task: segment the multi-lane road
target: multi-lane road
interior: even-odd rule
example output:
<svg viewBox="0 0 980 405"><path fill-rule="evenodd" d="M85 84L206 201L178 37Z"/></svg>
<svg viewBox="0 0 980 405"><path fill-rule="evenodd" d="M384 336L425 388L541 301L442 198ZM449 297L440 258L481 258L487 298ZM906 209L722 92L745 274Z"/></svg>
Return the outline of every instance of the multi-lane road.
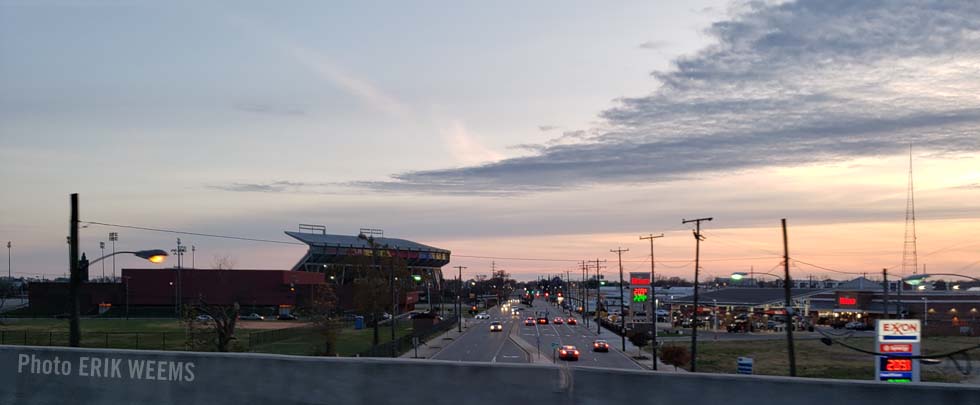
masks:
<svg viewBox="0 0 980 405"><path fill-rule="evenodd" d="M564 345L574 345L580 350L580 358L578 362L569 362L569 366L585 366L627 369L643 369L633 360L614 348L608 352L592 353L592 344L596 337L596 332L585 327L580 318L576 318L580 324L571 326L566 323L557 325L551 322L555 317L567 317L558 308L538 300L531 309L519 304L522 309L521 315L516 317L501 312L498 306L486 312L492 317L488 320L470 320L470 326L467 331L431 358L443 360L518 363L532 362L537 355L544 359L556 359L555 348ZM529 316L533 317L537 311L548 312L549 324L543 325L524 326L524 318ZM601 337L608 340L611 346L616 347L620 342L619 337L604 330ZM497 320L504 325L504 330L499 332L490 332L489 323ZM524 340L526 351L516 344L510 335Z"/></svg>

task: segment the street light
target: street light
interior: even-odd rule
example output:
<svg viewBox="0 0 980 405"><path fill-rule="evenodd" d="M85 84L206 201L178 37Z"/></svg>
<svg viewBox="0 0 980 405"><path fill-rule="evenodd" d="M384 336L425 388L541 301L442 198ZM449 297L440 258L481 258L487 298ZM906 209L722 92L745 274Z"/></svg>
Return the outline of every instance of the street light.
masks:
<svg viewBox="0 0 980 405"><path fill-rule="evenodd" d="M944 276L951 276L967 278L975 281L980 282L980 278L978 278L960 274L948 273L931 273L929 274L923 273L906 277L901 280L911 285L916 286L920 284L930 277L939 275Z"/></svg>

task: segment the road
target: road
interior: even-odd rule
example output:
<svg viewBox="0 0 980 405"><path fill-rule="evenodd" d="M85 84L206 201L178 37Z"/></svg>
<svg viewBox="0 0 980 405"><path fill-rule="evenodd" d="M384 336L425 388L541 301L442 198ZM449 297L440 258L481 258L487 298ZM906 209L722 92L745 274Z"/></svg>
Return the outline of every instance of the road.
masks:
<svg viewBox="0 0 980 405"><path fill-rule="evenodd" d="M580 316L574 317L579 321L577 326L570 326L565 323L556 325L550 321L559 316L565 318L569 317L557 307L540 300L535 300L533 308L524 310L521 316L520 336L533 346L540 347L542 356L555 356L552 346L573 345L580 350L580 358L578 362L571 362L570 365L639 370L643 369L630 358L618 350L612 349L608 352L592 352L592 343L597 338L596 331L585 326ZM549 322L545 325L523 326L523 318L534 315L534 311L549 311ZM607 340L614 348L620 346L620 337L604 330L600 338Z"/></svg>
<svg viewBox="0 0 980 405"><path fill-rule="evenodd" d="M431 358L441 360L488 362L517 363L529 363L528 355L507 336L518 326L518 319L512 319L509 314L505 316L500 313L499 307L495 307L488 311L491 316L490 320L481 320L471 319L467 320L469 329ZM489 325L493 321L501 321L504 326L504 330L499 332L490 332Z"/></svg>

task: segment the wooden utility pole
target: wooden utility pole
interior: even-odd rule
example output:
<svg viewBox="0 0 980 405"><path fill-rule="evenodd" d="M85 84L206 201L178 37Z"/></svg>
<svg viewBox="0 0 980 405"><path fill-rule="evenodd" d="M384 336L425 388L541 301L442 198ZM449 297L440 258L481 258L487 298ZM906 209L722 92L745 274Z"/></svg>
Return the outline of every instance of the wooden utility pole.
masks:
<svg viewBox="0 0 980 405"><path fill-rule="evenodd" d="M70 282L69 286L70 324L69 347L80 347L80 308L79 291L81 287L81 276L79 266L79 245L78 235L79 209L78 194L73 192L70 196L71 211L70 216L69 248L70 264Z"/></svg>
<svg viewBox="0 0 980 405"><path fill-rule="evenodd" d="M689 220L682 219L682 225L693 222L697 225L693 233L696 240L696 254L695 267L694 286L693 303L694 307L693 314L691 346L691 372L696 372L697 352L697 337L699 297L699 254L700 242L705 239L700 233L700 223L703 221L712 221L713 217L708 217Z"/></svg>
<svg viewBox="0 0 980 405"><path fill-rule="evenodd" d="M652 364L653 370L657 370L657 312L658 308L655 290L655 267L654 244L654 239L664 237L664 234L656 235L650 234L647 236L640 236L640 240L650 240L651 265L650 294L652 298L651 304L652 312L652 329L653 333L652 342Z"/></svg>
<svg viewBox="0 0 980 405"><path fill-rule="evenodd" d="M624 312L625 304L625 296L623 288L624 286L622 260L622 253L630 251L628 249L624 249L620 248L614 250L610 250L610 252L617 253L619 262L619 285L621 302L620 303L619 317L621 321L621 331L620 329L622 344L622 350L626 352L626 337L625 316Z"/></svg>
<svg viewBox="0 0 980 405"><path fill-rule="evenodd" d="M787 235L786 218L781 219L784 247L784 284L786 312L786 331L789 361L790 376L795 377L796 373L795 345L794 345L792 329L793 329L793 319L794 311L792 306L791 289L791 279L789 271L788 237Z"/></svg>

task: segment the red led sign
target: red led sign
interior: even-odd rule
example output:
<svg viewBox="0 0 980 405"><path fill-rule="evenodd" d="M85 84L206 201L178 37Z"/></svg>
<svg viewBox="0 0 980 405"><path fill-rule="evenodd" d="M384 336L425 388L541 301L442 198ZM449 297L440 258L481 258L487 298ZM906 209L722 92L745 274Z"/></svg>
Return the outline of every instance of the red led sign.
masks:
<svg viewBox="0 0 980 405"><path fill-rule="evenodd" d="M650 284L650 280L649 278L645 278L631 277L630 282L631 284L636 285L648 285Z"/></svg>
<svg viewBox="0 0 980 405"><path fill-rule="evenodd" d="M912 353L912 344L880 344L879 346L880 350L879 351L883 353Z"/></svg>
<svg viewBox="0 0 980 405"><path fill-rule="evenodd" d="M900 359L890 358L886 360L885 371L902 372L912 371L912 360L908 359Z"/></svg>
<svg viewBox="0 0 980 405"><path fill-rule="evenodd" d="M648 295L648 288L634 288L633 290L633 294L636 295Z"/></svg>
<svg viewBox="0 0 980 405"><path fill-rule="evenodd" d="M857 305L857 298L855 297L846 297L842 296L838 298L838 303L841 305Z"/></svg>

